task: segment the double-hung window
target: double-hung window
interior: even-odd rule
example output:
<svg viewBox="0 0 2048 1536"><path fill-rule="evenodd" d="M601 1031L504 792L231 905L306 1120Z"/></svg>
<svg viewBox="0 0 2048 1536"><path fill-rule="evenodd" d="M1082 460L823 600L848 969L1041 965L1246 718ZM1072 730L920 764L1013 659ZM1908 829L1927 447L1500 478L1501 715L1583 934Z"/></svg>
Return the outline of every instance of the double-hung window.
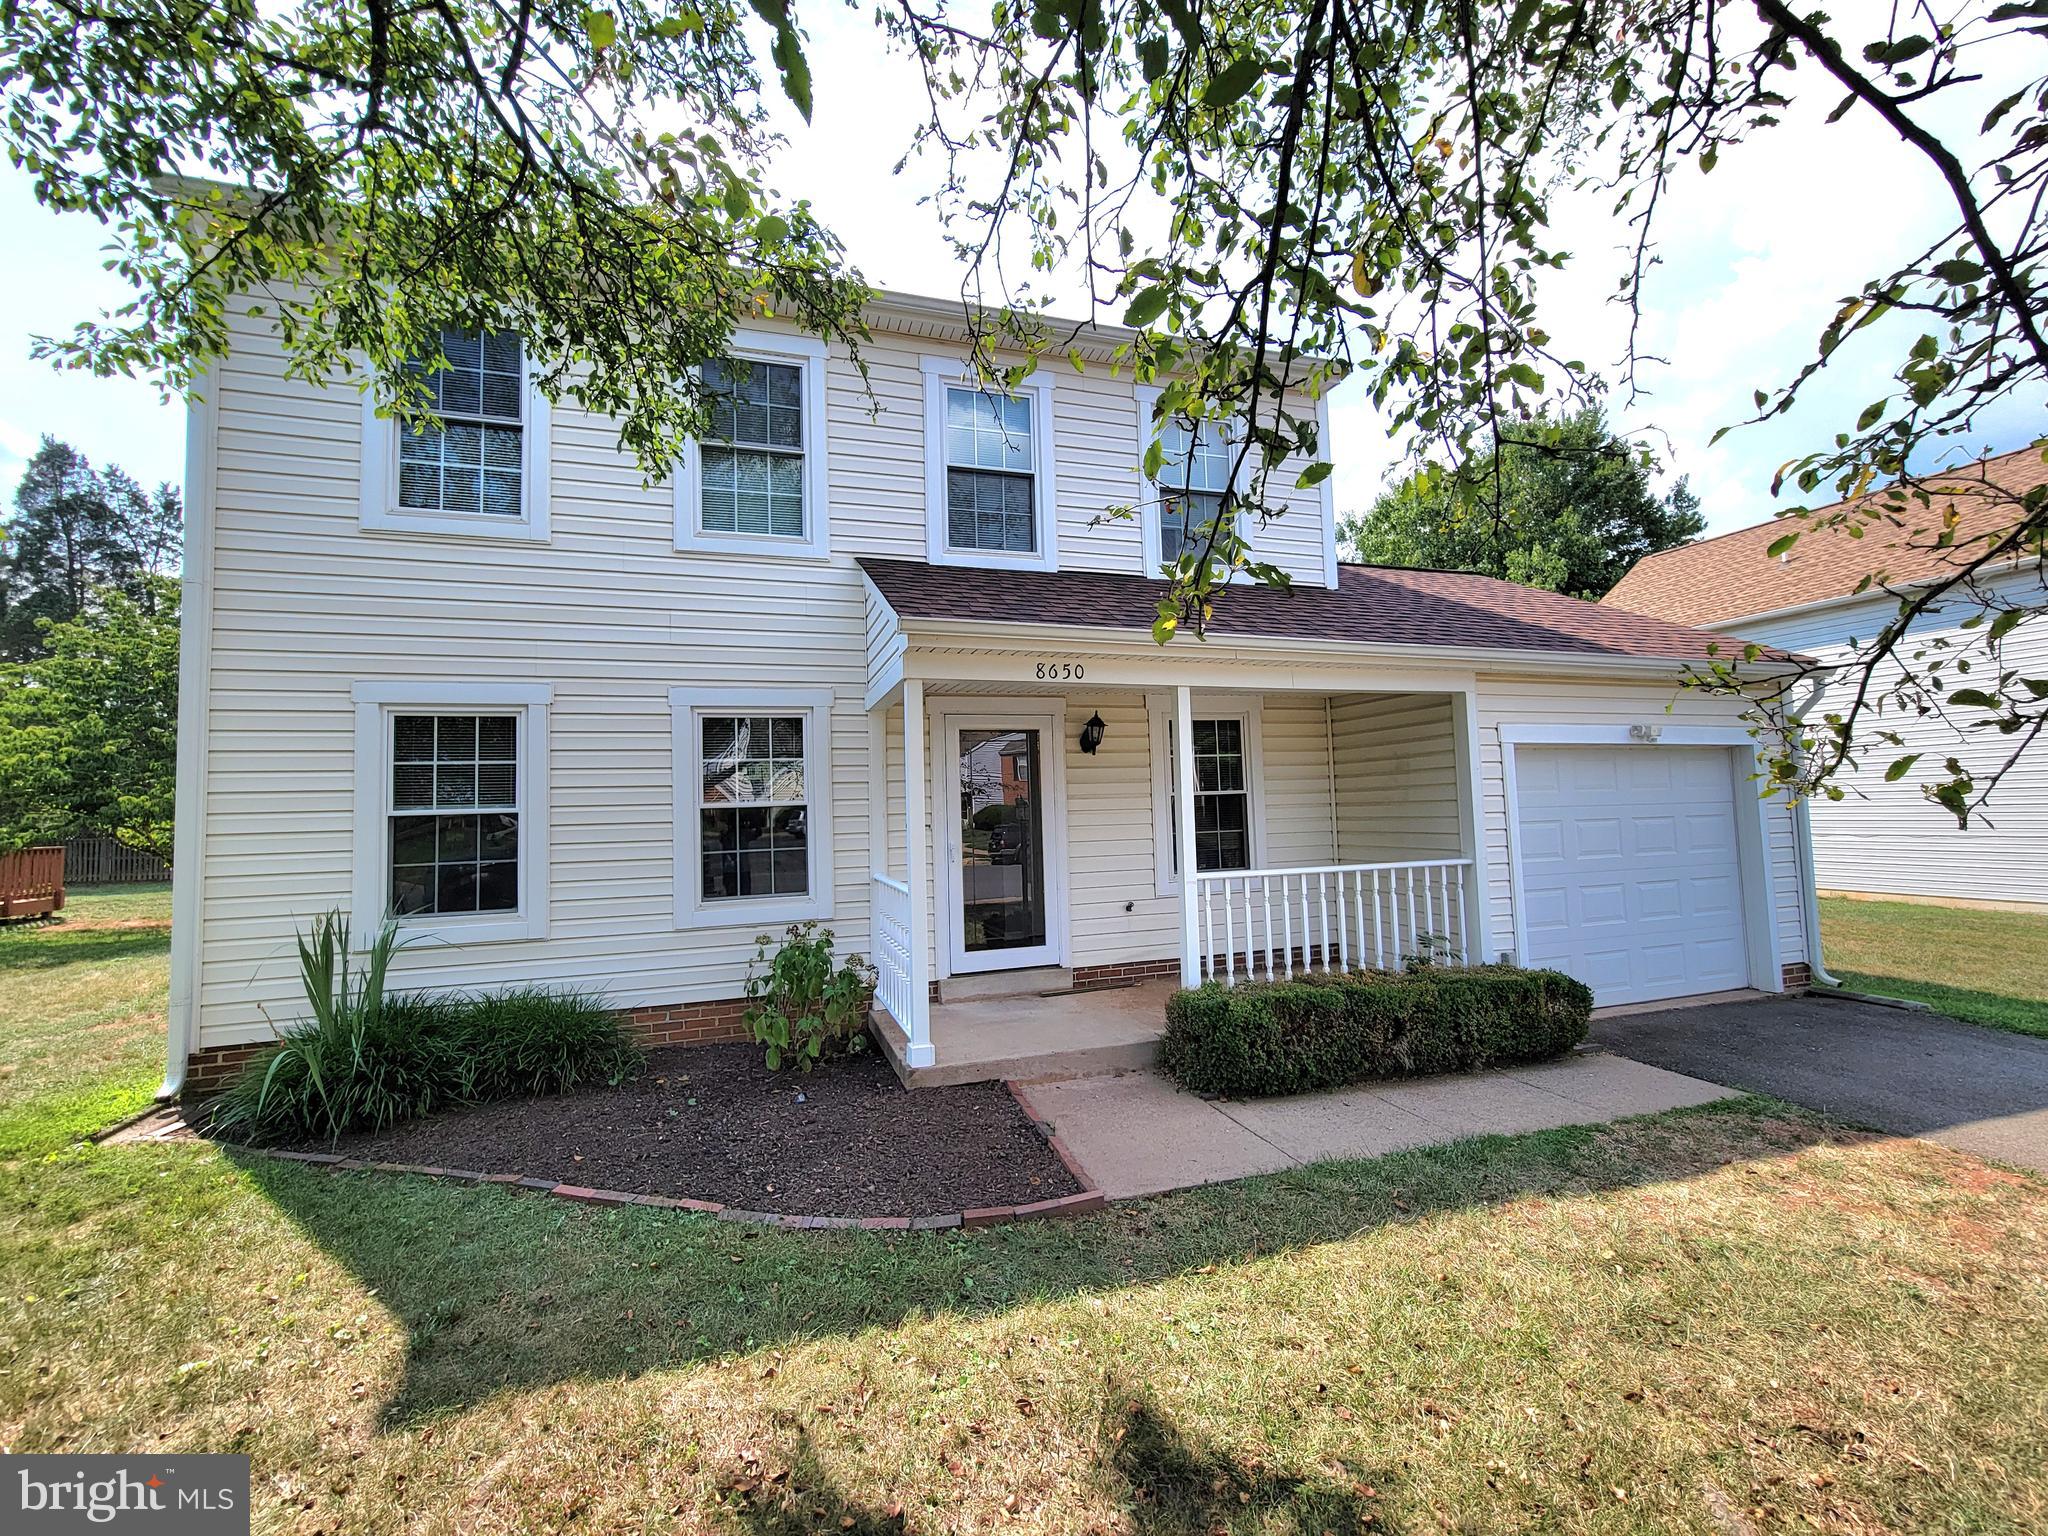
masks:
<svg viewBox="0 0 2048 1536"><path fill-rule="evenodd" d="M1233 448L1220 424L1175 418L1161 427L1162 466L1156 484L1159 536L1158 561L1168 565L1177 563L1186 550L1200 551L1223 510L1231 479Z"/></svg>
<svg viewBox="0 0 2048 1536"><path fill-rule="evenodd" d="M756 924L830 915L829 785L825 776L830 715L829 693L771 688L751 691L673 690L677 819L676 893L679 925Z"/></svg>
<svg viewBox="0 0 2048 1536"><path fill-rule="evenodd" d="M1027 383L1011 394L962 376L957 360L926 359L928 484L928 559L941 563L1057 569L1053 520L1055 500L1051 423L1052 391L1049 382Z"/></svg>
<svg viewBox="0 0 2048 1536"><path fill-rule="evenodd" d="M1193 743L1193 809L1196 867L1199 872L1246 870L1258 867L1263 841L1263 810L1257 777L1260 748L1259 714L1256 705L1227 713L1214 708L1189 722ZM1180 858L1178 835L1179 786L1177 733L1170 700L1164 696L1148 699L1155 769L1155 828L1157 888L1161 896L1179 890Z"/></svg>
<svg viewBox="0 0 2048 1536"><path fill-rule="evenodd" d="M1152 483L1144 488L1140 509L1143 566L1148 575L1177 563L1184 553L1202 550L1219 516L1223 516L1241 446L1241 436L1234 424L1175 415L1154 423L1161 390L1144 384L1134 391L1137 410L1139 454L1143 461L1155 439L1160 448L1160 466Z"/></svg>
<svg viewBox="0 0 2048 1536"><path fill-rule="evenodd" d="M731 357L704 366L700 376L710 401L710 421L704 436L688 445L675 484L675 538L678 549L824 557L829 552L824 422L824 348L816 339L741 331Z"/></svg>
<svg viewBox="0 0 2048 1536"><path fill-rule="evenodd" d="M465 535L492 538L545 539L547 531L549 417L545 401L532 387L520 337L508 331L464 332L449 329L439 334L439 356L408 363L406 372L424 409L379 417L374 396L364 397L362 526L378 531Z"/></svg>
<svg viewBox="0 0 2048 1536"><path fill-rule="evenodd" d="M357 761L354 923L369 934L389 915L413 930L458 943L544 936L547 850L547 684L356 683Z"/></svg>

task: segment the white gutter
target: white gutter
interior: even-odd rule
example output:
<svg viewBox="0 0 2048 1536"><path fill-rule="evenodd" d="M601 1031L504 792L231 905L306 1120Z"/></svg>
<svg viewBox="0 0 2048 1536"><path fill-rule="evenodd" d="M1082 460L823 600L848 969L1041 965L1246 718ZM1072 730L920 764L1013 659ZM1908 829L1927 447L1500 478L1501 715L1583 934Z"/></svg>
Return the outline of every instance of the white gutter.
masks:
<svg viewBox="0 0 2048 1536"><path fill-rule="evenodd" d="M181 586L175 779L172 920L166 1074L156 1096L163 1101L181 1094L196 1033L201 937L208 703L213 596L213 526L216 477L216 410L214 396L220 378L218 363L212 363L194 380L188 395L185 492L185 530Z"/></svg>

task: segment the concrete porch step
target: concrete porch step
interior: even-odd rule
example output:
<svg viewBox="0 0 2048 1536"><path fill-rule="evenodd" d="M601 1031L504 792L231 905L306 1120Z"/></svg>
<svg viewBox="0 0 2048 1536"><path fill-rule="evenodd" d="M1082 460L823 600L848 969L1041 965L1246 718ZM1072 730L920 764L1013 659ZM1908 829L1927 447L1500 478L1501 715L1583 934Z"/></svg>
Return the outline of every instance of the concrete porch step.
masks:
<svg viewBox="0 0 2048 1536"><path fill-rule="evenodd" d="M1071 968L1047 966L956 975L939 982L939 1000L943 1005L995 999L1031 997L1073 992L1074 974Z"/></svg>
<svg viewBox="0 0 2048 1536"><path fill-rule="evenodd" d="M876 1009L873 1030L899 1079L912 1088L1001 1080L1057 1080L1139 1070L1156 1063L1166 1001L1176 983L1161 981L1101 991L992 999L934 1005L931 1011L931 1036L936 1057L933 1065L913 1068L906 1065L907 1036L886 1010Z"/></svg>

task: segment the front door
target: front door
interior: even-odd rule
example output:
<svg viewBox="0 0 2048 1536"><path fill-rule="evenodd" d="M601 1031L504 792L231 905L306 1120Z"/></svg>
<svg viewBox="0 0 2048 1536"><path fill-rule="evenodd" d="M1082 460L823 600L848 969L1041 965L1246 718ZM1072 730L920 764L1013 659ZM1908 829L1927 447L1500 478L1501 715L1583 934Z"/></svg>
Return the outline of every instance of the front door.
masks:
<svg viewBox="0 0 2048 1536"><path fill-rule="evenodd" d="M1054 755L1062 748L1057 721L1039 715L949 715L943 735L950 791L936 809L947 825L942 856L947 860L951 971L956 973L1059 964L1060 960L1056 899L1059 886Z"/></svg>

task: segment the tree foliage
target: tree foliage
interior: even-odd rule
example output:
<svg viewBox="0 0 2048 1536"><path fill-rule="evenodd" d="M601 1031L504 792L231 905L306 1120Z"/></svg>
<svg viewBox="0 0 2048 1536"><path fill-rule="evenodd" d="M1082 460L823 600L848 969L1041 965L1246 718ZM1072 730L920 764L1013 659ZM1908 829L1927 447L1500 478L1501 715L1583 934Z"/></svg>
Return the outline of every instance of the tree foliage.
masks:
<svg viewBox="0 0 2048 1536"><path fill-rule="evenodd" d="M1030 310L1029 272L1075 263L1087 271L1094 308L1140 330L1125 354L1135 369L1173 374L1161 413L1255 417L1243 517L1217 520L1207 552L1176 586L1167 617L1199 622L1272 507L1264 478L1289 448L1328 462L1313 421L1278 389L1289 378L1314 394L1348 371L1419 454L1463 466L1527 412L1583 402L1590 374L1547 326L1543 280L1569 258L1551 236L1551 214L1567 196L1603 198L1624 249L1615 296L1633 314L1654 275L1661 208L1675 175L1709 173L1731 149L1766 154L1789 105L1805 97L1883 124L1897 155L1857 169L1873 185L1930 174L1943 190L1950 221L1939 237L1894 270L1848 269L1841 301L1815 317L1815 357L1790 377L1759 381L1756 417L1789 411L1853 333L1893 350L1894 376L1854 421L1786 466L1779 480L1821 503L1895 483L1894 503L1954 548L1958 580L2043 551L2048 505L2038 493L2014 497L1994 528L1955 538L1938 466L1977 459L1973 422L2003 403L2038 401L2048 386L2040 264L2048 233L2048 3L2038 0L1848 7L1836 18L1776 0L1298 0L1048 0L955 8L942 0L894 0L893 31L924 63L934 107L921 139L947 166L946 203L976 291ZM1953 707L2022 750L2048 728L2048 681L2006 668L1995 647L2007 617L1987 621L1970 688L1952 690L1956 658L1915 657L1900 643L1912 618L1942 594L1913 591L1861 659L1872 675L1899 661L1865 708ZM1795 688L1755 692L1755 658L1728 657L1694 680L1747 699L1778 781L1810 793L1885 735L1861 710L1835 720L1800 720ZM1504 519L1506 476L1461 473L1456 486L1497 525ZM1997 783L1951 775L1923 786L1963 815ZM1856 515L1788 508L1788 540ZM1640 359L1631 325L1622 382L1633 386ZM1973 130L1950 138L1933 125L1967 113Z"/></svg>
<svg viewBox="0 0 2048 1536"><path fill-rule="evenodd" d="M172 855L177 700L179 587L172 578L146 576L141 598L116 590L103 591L75 617L46 624L46 654L0 669L0 846L15 847L77 835L103 835L168 860Z"/></svg>
<svg viewBox="0 0 2048 1536"><path fill-rule="evenodd" d="M160 589L148 579L177 569L183 508L178 490L166 484L149 493L116 465L100 471L72 447L46 435L16 488L14 513L0 528L0 661L23 661L44 652L43 624L76 619L103 589L117 590L148 610Z"/></svg>
<svg viewBox="0 0 2048 1536"><path fill-rule="evenodd" d="M1683 477L1660 496L1651 481L1659 466L1647 446L1615 438L1599 406L1588 406L1557 421L1542 416L1512 424L1492 447L1453 466L1427 463L1381 495L1365 515L1345 521L1339 532L1360 559L1369 563L1472 571L1585 599L1599 599L1641 557L1699 536L1706 524Z"/></svg>
<svg viewBox="0 0 2048 1536"><path fill-rule="evenodd" d="M94 215L113 231L118 270L137 290L132 303L43 346L57 360L102 372L152 373L174 389L191 385L245 313L281 327L293 375L319 381L352 376L393 404L426 405L404 362L438 356L441 330L516 329L544 393L619 417L622 437L652 476L664 472L705 406L690 370L723 352L737 317L785 314L812 331L854 340L864 289L842 270L839 246L802 203L783 203L765 184L766 133L749 19L759 13L783 90L807 113L809 68L784 0L693 0L673 6L642 0L429 0L315 0L282 8L243 0L13 0L0 6L0 146L31 175L45 205Z"/></svg>

